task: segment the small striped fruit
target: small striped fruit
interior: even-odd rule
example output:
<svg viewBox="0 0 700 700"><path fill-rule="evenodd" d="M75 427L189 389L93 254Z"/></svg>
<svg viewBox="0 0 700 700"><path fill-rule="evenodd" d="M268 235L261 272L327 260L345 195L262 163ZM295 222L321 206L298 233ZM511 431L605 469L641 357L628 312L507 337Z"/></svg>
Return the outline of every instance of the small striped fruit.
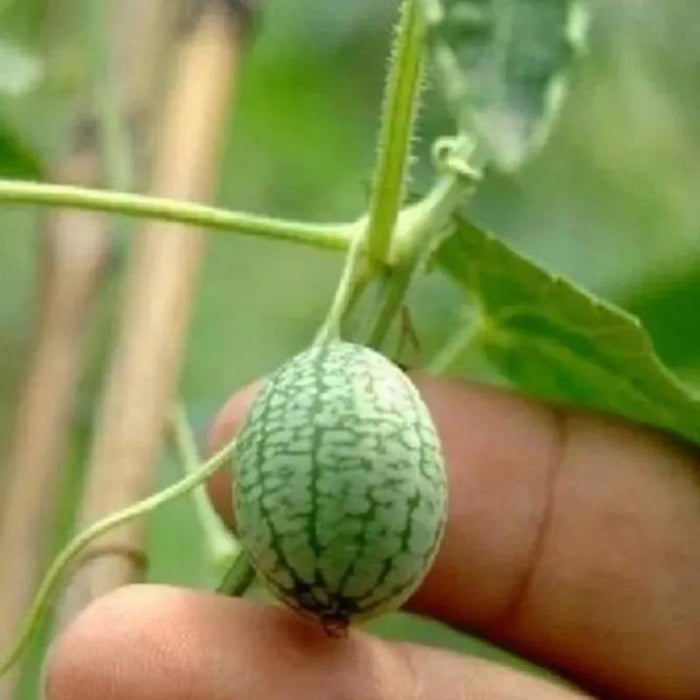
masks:
<svg viewBox="0 0 700 700"><path fill-rule="evenodd" d="M446 479L438 435L425 405L406 374L380 354L360 345L337 341L312 347L279 367L258 396L239 435L235 456L234 499L238 535L256 571L275 595L289 606L320 619L328 631L340 631L353 619L364 619L400 606L418 586L432 563L444 526L446 507Z"/></svg>

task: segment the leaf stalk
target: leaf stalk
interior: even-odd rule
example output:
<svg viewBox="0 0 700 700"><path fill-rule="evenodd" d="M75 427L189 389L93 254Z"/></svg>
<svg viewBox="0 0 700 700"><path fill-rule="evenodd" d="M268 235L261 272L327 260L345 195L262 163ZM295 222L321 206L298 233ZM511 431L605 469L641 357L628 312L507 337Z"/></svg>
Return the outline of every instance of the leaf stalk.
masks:
<svg viewBox="0 0 700 700"><path fill-rule="evenodd" d="M171 221L215 230L234 231L246 235L294 242L329 250L347 250L358 223L338 223L322 224L280 219L158 197L73 186L0 179L0 204L25 204L72 208L120 214L128 216Z"/></svg>

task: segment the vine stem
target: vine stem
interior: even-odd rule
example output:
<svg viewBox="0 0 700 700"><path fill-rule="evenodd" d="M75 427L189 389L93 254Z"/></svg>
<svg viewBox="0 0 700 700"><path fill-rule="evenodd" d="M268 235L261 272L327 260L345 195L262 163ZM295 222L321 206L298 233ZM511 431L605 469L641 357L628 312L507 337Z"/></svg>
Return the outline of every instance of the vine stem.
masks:
<svg viewBox="0 0 700 700"><path fill-rule="evenodd" d="M0 678L18 661L24 652L48 607L52 595L66 570L81 551L94 540L112 529L128 521L146 514L174 499L184 495L200 484L220 467L221 463L231 455L235 446L234 440L204 463L199 468L176 483L169 486L157 493L95 523L80 533L57 555L39 587L33 603L18 632L15 643L0 662Z"/></svg>
<svg viewBox="0 0 700 700"><path fill-rule="evenodd" d="M418 0L405 0L402 5L396 40L392 54L390 74L386 86L376 168L369 215L357 224L365 223L366 227L355 233L346 259L346 263L328 314L315 339L315 345L338 339L341 335L343 318L359 295L360 288L369 278L359 274L365 257L382 269L386 267L391 248L392 238L403 200L406 175L410 153L424 55L423 24Z"/></svg>
<svg viewBox="0 0 700 700"><path fill-rule="evenodd" d="M192 491L196 512L201 525L214 567L217 573L225 567L225 572L217 588L217 592L229 596L242 596L255 579L255 572L247 556L233 536L224 526L212 506L203 484L199 484ZM176 446L186 473L190 475L195 473L200 460L193 431L184 407L181 403L175 407L171 421Z"/></svg>
<svg viewBox="0 0 700 700"><path fill-rule="evenodd" d="M226 596L235 597L242 596L254 581L256 576L255 571L246 553L241 549L235 556L228 570L216 590L216 592Z"/></svg>
<svg viewBox="0 0 700 700"><path fill-rule="evenodd" d="M191 492L197 516L201 526L212 563L218 573L239 552L239 547L233 536L224 525L211 504L203 484L199 484ZM186 475L192 475L196 473L198 466L202 461L198 451L195 437L184 406L180 404L174 408L171 420L174 442Z"/></svg>
<svg viewBox="0 0 700 700"><path fill-rule="evenodd" d="M390 254L392 234L403 202L406 176L411 153L411 146L424 60L424 28L419 0L405 0L392 56L391 68L387 84L375 175L370 208L369 224L367 236L369 257L375 264L384 265Z"/></svg>
<svg viewBox="0 0 700 700"><path fill-rule="evenodd" d="M395 242L396 256L396 264L386 285L384 298L369 336L368 343L371 347L379 348L384 341L402 304L414 273L429 247L446 224L455 207L465 199L465 188L474 184L457 173L448 173L439 178L430 193L422 200L402 212L398 227L398 235Z"/></svg>
<svg viewBox="0 0 700 700"><path fill-rule="evenodd" d="M347 250L357 223L340 223L322 224L280 219L174 200L166 198L72 186L0 179L0 203L15 204L35 204L59 207L65 207L121 214L128 216L164 220L213 229L235 231L241 234L295 242L330 250Z"/></svg>

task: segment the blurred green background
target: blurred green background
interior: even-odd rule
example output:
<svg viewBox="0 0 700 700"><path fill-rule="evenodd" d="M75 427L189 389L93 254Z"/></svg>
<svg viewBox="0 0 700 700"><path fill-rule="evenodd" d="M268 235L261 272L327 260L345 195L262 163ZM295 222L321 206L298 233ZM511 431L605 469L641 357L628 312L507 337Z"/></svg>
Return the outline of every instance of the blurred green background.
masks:
<svg viewBox="0 0 700 700"><path fill-rule="evenodd" d="M638 0L622 3L599 3L587 58L577 65L569 101L546 150L518 176L489 178L473 204L474 218L550 268L640 315L652 334L662 359L686 379L700 381L700 29L695 0ZM313 221L355 218L366 206L387 56L397 0L270 0L246 59L243 80L232 115L217 201L224 206ZM196 426L202 431L227 396L309 342L328 305L342 261L338 255L216 233L211 234L180 387ZM19 68L30 71L28 89L13 90L18 68L0 55L0 175L35 178L61 147L78 88L90 78L88 0L74 3L75 12L45 20L47 1L17 2L0 34L25 48L37 63ZM0 208L0 455L6 450L35 315L41 212ZM151 519L152 580L212 585L190 505L178 502ZM75 489L95 413L95 405L117 315L123 257L116 256L90 345L65 475L68 486ZM421 139L413 186L420 191L429 175L425 155L432 138L450 129L442 105L427 83L419 132ZM454 632L394 616L378 624L383 633L470 649L472 641ZM418 309L418 332L425 336L441 333L438 318L445 307L443 286L434 284L427 309ZM161 481L172 481L179 466L169 457L164 464Z"/></svg>

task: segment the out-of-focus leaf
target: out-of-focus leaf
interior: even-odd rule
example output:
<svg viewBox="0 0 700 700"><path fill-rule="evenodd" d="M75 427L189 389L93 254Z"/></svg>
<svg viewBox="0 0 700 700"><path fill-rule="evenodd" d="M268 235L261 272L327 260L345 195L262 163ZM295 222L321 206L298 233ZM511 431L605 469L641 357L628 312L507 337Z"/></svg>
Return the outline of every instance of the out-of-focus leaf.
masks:
<svg viewBox="0 0 700 700"><path fill-rule="evenodd" d="M26 144L14 133L0 124L0 177L7 178L30 179L36 180L41 178L42 166L39 156L30 146Z"/></svg>
<svg viewBox="0 0 700 700"><path fill-rule="evenodd" d="M509 171L515 170L544 143L565 94L566 74L576 50L584 44L589 21L588 3L583 0L422 0L426 14L432 51L449 103L462 131L477 134L487 148L491 160L496 167Z"/></svg>
<svg viewBox="0 0 700 700"><path fill-rule="evenodd" d="M40 60L20 46L5 38L0 38L0 92L16 97L25 94L37 86L42 77L42 66Z"/></svg>
<svg viewBox="0 0 700 700"><path fill-rule="evenodd" d="M501 242L463 219L458 219L456 230L437 251L437 262L468 294L479 313L476 332L473 338L503 375L522 389L539 397L612 413L668 430L700 443L700 398L683 385L657 358L649 336L637 319L618 308L592 296L569 282L545 271Z"/></svg>

